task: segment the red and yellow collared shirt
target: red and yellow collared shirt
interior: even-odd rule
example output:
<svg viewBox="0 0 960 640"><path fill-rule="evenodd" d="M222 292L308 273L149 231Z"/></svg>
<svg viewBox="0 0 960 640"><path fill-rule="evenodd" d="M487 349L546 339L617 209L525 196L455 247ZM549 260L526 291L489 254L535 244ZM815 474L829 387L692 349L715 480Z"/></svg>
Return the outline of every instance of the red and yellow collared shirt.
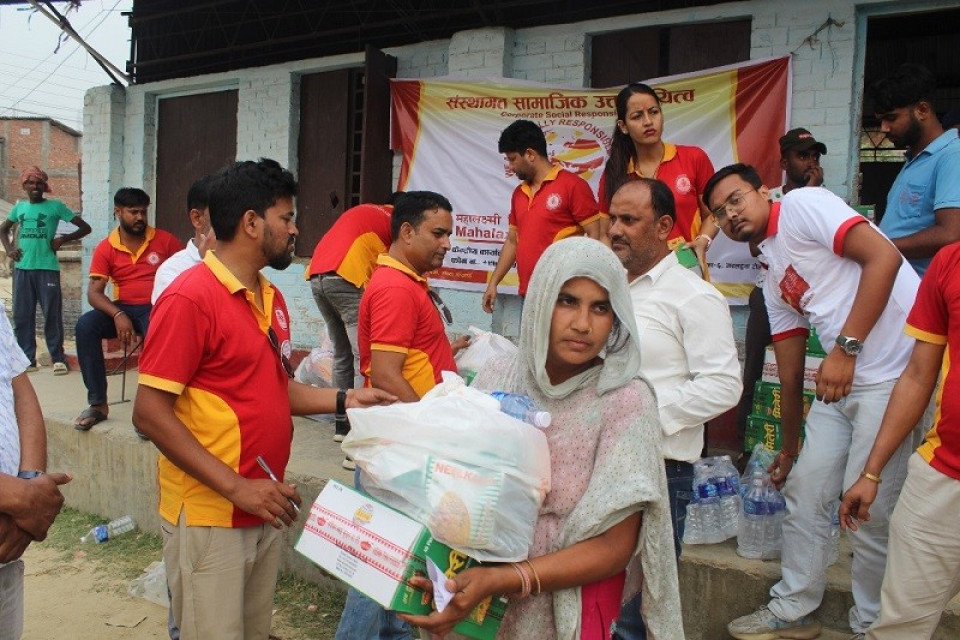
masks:
<svg viewBox="0 0 960 640"><path fill-rule="evenodd" d="M377 257L391 245L391 214L393 207L389 205L362 204L343 212L331 228L316 245L309 267L305 273L307 279L315 275L332 272L336 273L359 288L366 286L374 269Z"/></svg>
<svg viewBox="0 0 960 640"><path fill-rule="evenodd" d="M533 194L527 182L522 182L513 192L509 217L509 225L516 230L517 237L516 258L520 295L525 295L529 279L541 255L551 244L566 237L583 234L583 226L589 224L602 217L587 181L555 164L537 192Z"/></svg>
<svg viewBox="0 0 960 640"><path fill-rule="evenodd" d="M370 367L372 351L386 351L406 354L402 371L403 377L420 397L441 381L441 372L445 370L456 372L457 368L441 314L430 297L426 280L389 255L384 253L377 260L377 266L364 293L359 309L358 337L361 369L365 378L366 386L370 386Z"/></svg>
<svg viewBox="0 0 960 640"><path fill-rule="evenodd" d="M256 303L255 296L218 259L214 251L207 251L202 264L190 270L171 284L154 308L150 328L140 361L140 384L177 395L173 410L204 448L244 478L266 478L255 459L261 454L282 481L293 439L287 376L277 349L288 356L291 350L289 316L282 294L261 275L262 308ZM245 527L263 524L261 519L243 511L160 455L158 465L159 515L174 525L183 509L189 526ZM278 349L272 345L267 332L272 328L277 338Z"/></svg>
<svg viewBox="0 0 960 640"><path fill-rule="evenodd" d="M118 227L96 246L91 261L90 278L104 278L112 282L114 300L127 304L150 304L155 274L160 265L169 257L183 248L175 236L166 231L148 226L145 233L145 240L135 254L122 244Z"/></svg>

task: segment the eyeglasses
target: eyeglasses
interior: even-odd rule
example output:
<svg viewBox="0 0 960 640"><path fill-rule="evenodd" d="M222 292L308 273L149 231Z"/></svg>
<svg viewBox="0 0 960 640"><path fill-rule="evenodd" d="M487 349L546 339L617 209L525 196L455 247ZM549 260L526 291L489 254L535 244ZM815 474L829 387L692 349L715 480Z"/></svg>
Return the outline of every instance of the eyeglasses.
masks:
<svg viewBox="0 0 960 640"><path fill-rule="evenodd" d="M728 213L738 213L742 212L746 204L746 195L757 190L751 189L746 192L741 192L737 191L730 195L723 204L711 211L719 225L722 225L726 220Z"/></svg>
<svg viewBox="0 0 960 640"><path fill-rule="evenodd" d="M268 340L279 357L281 365L289 378L294 378L294 369L288 358L283 353L276 334L272 327L269 327L267 334Z"/></svg>
<svg viewBox="0 0 960 640"><path fill-rule="evenodd" d="M452 313L436 292L427 288L427 292L438 311L440 312L444 320L447 325L452 325L454 320Z"/></svg>

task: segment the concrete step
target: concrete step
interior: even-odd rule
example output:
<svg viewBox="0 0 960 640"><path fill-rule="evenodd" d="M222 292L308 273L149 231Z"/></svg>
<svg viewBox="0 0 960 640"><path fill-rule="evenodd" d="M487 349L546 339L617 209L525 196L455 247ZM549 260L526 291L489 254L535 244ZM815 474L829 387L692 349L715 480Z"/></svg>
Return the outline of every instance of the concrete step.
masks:
<svg viewBox="0 0 960 640"><path fill-rule="evenodd" d="M84 389L80 375L54 377L48 368L29 375L41 401L48 430L49 469L73 473L74 480L62 488L69 506L110 519L130 513L143 530L159 530L157 511L156 448L135 436L131 422L132 402L110 406L110 418L87 432L75 431L72 420L86 406ZM780 576L779 562L748 560L737 556L733 540L721 544L685 546L680 566L680 583L686 640L722 640L727 638L726 625L733 618L750 613L768 600L768 590ZM352 473L342 469L343 454L332 438L334 432L332 419L320 422L295 417L293 449L286 479L296 483L305 504L311 503L330 477L344 483L352 483ZM827 640L848 639L847 612L853 601L850 592L850 554L848 541L842 539L840 561L827 571L827 590L816 616L826 628L821 638ZM309 509L302 509L301 522L285 531L286 544L281 568L337 589L344 586L292 551ZM950 640L960 639L960 601L954 599L933 639ZM119 385L110 377L109 401L119 398ZM128 375L127 397L135 396L136 376Z"/></svg>

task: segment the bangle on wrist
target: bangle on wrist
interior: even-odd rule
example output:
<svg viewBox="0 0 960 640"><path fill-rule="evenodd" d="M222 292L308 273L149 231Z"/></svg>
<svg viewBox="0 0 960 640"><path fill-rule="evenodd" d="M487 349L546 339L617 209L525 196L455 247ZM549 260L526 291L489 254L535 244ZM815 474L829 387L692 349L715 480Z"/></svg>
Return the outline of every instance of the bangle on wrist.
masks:
<svg viewBox="0 0 960 640"><path fill-rule="evenodd" d="M880 476L866 471L866 469L859 474L861 478L864 478L877 484L881 484L882 480Z"/></svg>
<svg viewBox="0 0 960 640"><path fill-rule="evenodd" d="M706 249L709 249L712 243L713 239L709 235L705 234L701 234L697 236L696 240L699 240L700 238L704 238L707 240Z"/></svg>
<svg viewBox="0 0 960 640"><path fill-rule="evenodd" d="M535 581L536 585L536 591L533 595L540 595L542 591L540 579L538 574L531 561L529 560L522 561L529 567Z"/></svg>
<svg viewBox="0 0 960 640"><path fill-rule="evenodd" d="M125 316L125 311L121 310L119 310L114 314L113 315L113 319L116 320L116 319L119 315L124 314Z"/></svg>
<svg viewBox="0 0 960 640"><path fill-rule="evenodd" d="M781 449L778 453L778 457L780 456L784 456L789 458L794 461L798 458L799 453L791 453Z"/></svg>

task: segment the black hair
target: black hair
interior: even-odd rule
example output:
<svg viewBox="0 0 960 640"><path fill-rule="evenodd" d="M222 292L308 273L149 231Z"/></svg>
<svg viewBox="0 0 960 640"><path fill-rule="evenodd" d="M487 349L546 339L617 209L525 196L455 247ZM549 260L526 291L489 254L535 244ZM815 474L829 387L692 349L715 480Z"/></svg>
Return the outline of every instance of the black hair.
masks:
<svg viewBox="0 0 960 640"><path fill-rule="evenodd" d="M913 63L903 63L890 73L873 84L871 88L871 94L874 101L874 111L878 113L887 113L895 109L910 106L926 100L932 107L933 95L937 87L936 78L926 67Z"/></svg>
<svg viewBox="0 0 960 640"><path fill-rule="evenodd" d="M755 189L759 189L763 184L762 180L754 167L750 165L742 163L736 163L724 167L719 170L709 179L704 188L703 197L704 202L710 207L710 198L714 189L719 182L725 178L732 175L737 175L750 185Z"/></svg>
<svg viewBox="0 0 960 640"><path fill-rule="evenodd" d="M150 203L150 197L144 190L137 188L124 187L119 189L114 196L114 206L119 207L133 207L148 206Z"/></svg>
<svg viewBox="0 0 960 640"><path fill-rule="evenodd" d="M263 158L256 162L250 160L236 162L222 169L212 177L209 187L208 202L212 227L219 241L231 241L245 212L251 210L261 217L265 217L266 210L271 207L281 198L295 198L298 192L298 185L294 175L273 159Z"/></svg>
<svg viewBox="0 0 960 640"><path fill-rule="evenodd" d="M607 201L600 203L601 208L608 209L613 195L622 184L627 181L627 168L631 160L636 162L636 147L629 134L622 131L620 127L615 124L613 133L609 157L605 167L605 193ZM645 94L654 98L658 106L662 105L660 99L653 88L643 83L630 83L620 91L616 97L615 103L617 120L625 123L627 116L627 103L634 94Z"/></svg>
<svg viewBox="0 0 960 640"><path fill-rule="evenodd" d="M651 206L657 219L665 215L676 221L675 199L673 194L669 187L662 181L646 177L628 181L619 187L618 191L629 185L645 185L649 188L651 197Z"/></svg>
<svg viewBox="0 0 960 640"><path fill-rule="evenodd" d="M208 175L202 177L194 182L188 190L187 199L187 211L195 209L201 211L209 206L209 190L212 179L212 177Z"/></svg>
<svg viewBox="0 0 960 640"><path fill-rule="evenodd" d="M529 120L517 120L504 129L499 137L498 148L498 153L524 153L527 149L531 149L544 158L548 157L546 138L541 128L535 123Z"/></svg>
<svg viewBox="0 0 960 640"><path fill-rule="evenodd" d="M627 345L629 337L629 333L624 328L619 316L615 313L613 315L613 323L606 345L606 352L609 354L617 353Z"/></svg>
<svg viewBox="0 0 960 640"><path fill-rule="evenodd" d="M428 191L410 191L396 194L393 204L394 208L391 217L391 234L394 241L398 240L401 227L405 222L416 228L420 225L425 216L425 212L441 209L452 212L452 205L446 197L437 193Z"/></svg>

